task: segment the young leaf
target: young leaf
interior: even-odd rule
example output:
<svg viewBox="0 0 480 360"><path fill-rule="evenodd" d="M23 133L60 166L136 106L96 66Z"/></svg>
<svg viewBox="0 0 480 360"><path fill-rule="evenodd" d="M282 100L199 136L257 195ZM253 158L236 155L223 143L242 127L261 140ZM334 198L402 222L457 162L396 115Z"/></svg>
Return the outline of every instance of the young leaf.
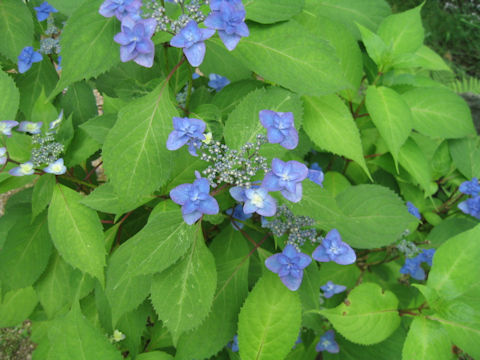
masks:
<svg viewBox="0 0 480 360"><path fill-rule="evenodd" d="M103 156L105 171L120 198L128 201L135 200L142 195L148 195L168 180L171 168L172 153L166 148L167 135L173 130L172 118L178 114L170 98L168 84L165 80L152 92L148 95L133 101L119 112L118 119L113 127L109 132L103 148Z"/></svg>
<svg viewBox="0 0 480 360"><path fill-rule="evenodd" d="M413 118L413 125L414 129L425 135L433 137L448 138L460 138L468 135L475 134L475 130L472 119L469 107L463 99L448 89L429 87L431 88L420 87L406 92L402 95L404 99L410 107Z"/></svg>
<svg viewBox="0 0 480 360"><path fill-rule="evenodd" d="M32 16L27 6L22 1L12 0L2 0L0 3L0 34L2 34L2 40L0 43L0 52L15 63L17 62L17 58L24 47L33 45L33 41L34 29Z"/></svg>
<svg viewBox="0 0 480 360"><path fill-rule="evenodd" d="M391 15L384 19L378 29L378 34L391 49L394 56L407 53L414 53L422 46L424 38L424 30L422 24L420 13L423 4L401 13Z"/></svg>
<svg viewBox="0 0 480 360"><path fill-rule="evenodd" d="M49 230L56 248L60 254L68 263L84 272L86 272L99 279L102 284L104 282L105 250L102 226L96 212L81 204L82 196L73 190L62 185L58 184L55 187L50 207L48 213L48 220Z"/></svg>
<svg viewBox="0 0 480 360"><path fill-rule="evenodd" d="M409 107L398 93L391 89L386 87L380 87L370 86L367 91L366 96L366 106L369 114L376 127L380 133L393 157L397 162L398 154L400 149L407 139L412 129L412 116Z"/></svg>
<svg viewBox="0 0 480 360"><path fill-rule="evenodd" d="M271 26L249 25L250 36L241 40L236 49L236 56L250 69L266 79L281 85L300 94L319 95L328 94L345 88L349 85L343 78L341 70L333 48L326 42L306 32L304 27L292 20ZM295 76L290 75L295 72Z"/></svg>
<svg viewBox="0 0 480 360"><path fill-rule="evenodd" d="M240 232L229 226L213 239L210 249L214 255L218 276L216 293L212 305L212 309L203 323L195 329L182 334L178 342L176 356L178 360L202 359L210 357L219 351L235 336L239 310L248 293L248 270L249 266L248 247ZM208 337L208 341L204 340Z"/></svg>
<svg viewBox="0 0 480 360"><path fill-rule="evenodd" d="M390 65L391 61L391 50L380 37L369 29L359 24L356 24L361 34L362 41L366 48L367 52L370 57L380 69L383 69Z"/></svg>
<svg viewBox="0 0 480 360"><path fill-rule="evenodd" d="M156 312L172 335L175 344L181 334L200 325L210 311L217 282L217 276L214 259L210 251L205 245L200 226L194 226L197 227L192 246L181 260L174 265L154 277L151 290L151 299Z"/></svg>
<svg viewBox="0 0 480 360"><path fill-rule="evenodd" d="M0 253L0 279L5 287L11 289L16 289L26 287L32 285L39 277L46 268L52 249L52 245L48 231L46 214L42 214L30 225L30 216L25 216L12 227L8 234L7 239Z"/></svg>
<svg viewBox="0 0 480 360"><path fill-rule="evenodd" d="M321 148L336 154L344 156L353 160L359 164L365 172L370 176L364 159L361 141L359 132L350 112L346 106L338 96L334 95L329 95L322 97L303 97L304 103L304 122L303 126L307 134L315 144Z"/></svg>
<svg viewBox="0 0 480 360"><path fill-rule="evenodd" d="M400 324L400 317L397 312L398 300L392 292L382 290L380 286L374 283L364 283L353 289L350 293L346 301L335 308L322 310L319 312L331 322L335 329L346 338L352 342L364 345L369 345L381 342L393 333Z"/></svg>
<svg viewBox="0 0 480 360"><path fill-rule="evenodd" d="M67 21L63 30L60 40L60 45L62 49L62 75L54 90L50 93L49 97L52 98L64 89L64 88L77 81L94 77L106 71L115 65L120 62L119 49L117 44L112 40L115 34L119 32L120 28L120 24L115 17L106 18L98 13L99 8L104 0L88 0L78 7Z"/></svg>
<svg viewBox="0 0 480 360"><path fill-rule="evenodd" d="M13 290L5 294L1 303L0 304L0 328L16 326L28 318L38 303L37 297L33 288L31 287L27 287L21 289Z"/></svg>
<svg viewBox="0 0 480 360"><path fill-rule="evenodd" d="M453 355L451 351L451 344L447 332L443 329L439 323L428 320L423 317L416 317L411 324L403 349L403 360L412 360L426 358L432 358L440 360L453 360Z"/></svg>
<svg viewBox="0 0 480 360"><path fill-rule="evenodd" d="M238 331L238 342L241 359L276 360L285 358L296 341L301 324L301 303L297 293L289 290L276 275L267 271L258 281L254 288L247 298L239 314Z"/></svg>

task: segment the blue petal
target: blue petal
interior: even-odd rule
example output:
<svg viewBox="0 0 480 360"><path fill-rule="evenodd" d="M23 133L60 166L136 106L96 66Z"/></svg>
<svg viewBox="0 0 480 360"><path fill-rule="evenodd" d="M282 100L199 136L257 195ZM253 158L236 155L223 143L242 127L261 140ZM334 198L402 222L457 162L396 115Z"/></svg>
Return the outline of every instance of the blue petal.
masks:
<svg viewBox="0 0 480 360"><path fill-rule="evenodd" d="M153 66L154 58L154 52L152 51L153 52L144 54L140 53L135 57L134 62L140 65L145 67L150 68Z"/></svg>
<svg viewBox="0 0 480 360"><path fill-rule="evenodd" d="M283 252L284 255L291 259L294 259L298 254L298 252L295 247L291 244L287 244L284 249Z"/></svg>
<svg viewBox="0 0 480 360"><path fill-rule="evenodd" d="M245 188L238 186L234 187L232 187L229 191L231 196L236 200L240 202L244 202L248 200L246 197L245 192Z"/></svg>
<svg viewBox="0 0 480 360"><path fill-rule="evenodd" d="M301 253L298 254L299 260L298 258L297 266L301 269L303 269L307 267L312 262L312 258L309 256L305 254Z"/></svg>
<svg viewBox="0 0 480 360"><path fill-rule="evenodd" d="M178 131L175 130L170 133L168 137L166 146L168 150L177 150L188 142L189 138L190 137L186 136Z"/></svg>
<svg viewBox="0 0 480 360"><path fill-rule="evenodd" d="M209 197L209 198L201 202L199 206L199 211L200 211L205 214L213 215L218 213L219 211L219 207L218 203L214 197L210 196Z"/></svg>
<svg viewBox="0 0 480 360"><path fill-rule="evenodd" d="M282 254L274 254L265 260L265 266L271 271L275 273L279 273L283 266L278 260L281 255Z"/></svg>
<svg viewBox="0 0 480 360"><path fill-rule="evenodd" d="M234 50L241 38L239 35L231 34L233 35L229 35L224 31L219 29L218 33L226 48L230 51Z"/></svg>
<svg viewBox="0 0 480 360"><path fill-rule="evenodd" d="M264 187L269 191L279 191L283 188L279 185L279 178L274 174L270 171L265 176L262 182L262 187Z"/></svg>
<svg viewBox="0 0 480 360"><path fill-rule="evenodd" d="M301 276L297 277L291 275L283 276L282 275L281 280L283 283L289 290L294 291L298 290L301 284L303 275L303 271L301 274Z"/></svg>
<svg viewBox="0 0 480 360"><path fill-rule="evenodd" d="M288 136L283 137L285 138L280 143L280 145L287 149L291 150L296 148L298 144L298 133L295 128L292 128L288 130Z"/></svg>
<svg viewBox="0 0 480 360"><path fill-rule="evenodd" d="M277 206L275 199L269 195L267 195L264 199L264 206L262 209L258 209L256 212L260 215L269 217L270 216L274 216L276 212Z"/></svg>
<svg viewBox="0 0 480 360"><path fill-rule="evenodd" d="M170 198L176 203L180 205L184 205L188 200L189 202L189 193L192 187L192 184L183 184L176 187L170 191Z"/></svg>
<svg viewBox="0 0 480 360"><path fill-rule="evenodd" d="M348 244L344 243L343 244L347 250L346 252L340 255L335 256L335 257L334 261L339 264L342 265L346 265L355 263L356 259L356 255L354 251Z"/></svg>
<svg viewBox="0 0 480 360"><path fill-rule="evenodd" d="M202 214L201 212L197 211L194 212L189 214L183 214L184 221L188 224L190 225L194 224L197 220L201 218Z"/></svg>
<svg viewBox="0 0 480 360"><path fill-rule="evenodd" d="M330 259L323 245L319 245L314 251L312 254L313 259L320 262L329 262L330 260Z"/></svg>
<svg viewBox="0 0 480 360"><path fill-rule="evenodd" d="M269 142L270 143L274 144L283 142L285 139L281 131L273 127L271 127L267 129L267 138Z"/></svg>
<svg viewBox="0 0 480 360"><path fill-rule="evenodd" d="M204 24L205 26L212 29L224 29L225 27L225 23L222 16L220 12L213 12L205 19Z"/></svg>
<svg viewBox="0 0 480 360"><path fill-rule="evenodd" d="M262 125L266 128L272 127L274 123L274 118L275 112L270 110L261 110L259 113L259 118Z"/></svg>
<svg viewBox="0 0 480 360"><path fill-rule="evenodd" d="M186 57L189 62L192 66L199 66L203 61L205 54L206 48L204 43L202 42L197 42L188 48L184 48L183 50Z"/></svg>

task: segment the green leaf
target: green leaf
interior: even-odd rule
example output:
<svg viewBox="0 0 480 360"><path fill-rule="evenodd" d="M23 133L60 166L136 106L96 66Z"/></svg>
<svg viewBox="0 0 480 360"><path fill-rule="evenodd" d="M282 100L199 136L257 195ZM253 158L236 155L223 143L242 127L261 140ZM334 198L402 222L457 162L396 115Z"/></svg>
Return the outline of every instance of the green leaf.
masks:
<svg viewBox="0 0 480 360"><path fill-rule="evenodd" d="M74 131L72 116L70 115L69 117L63 120L62 121L58 130L55 136L55 140L64 145L65 149L69 149L71 143L75 135L75 129Z"/></svg>
<svg viewBox="0 0 480 360"><path fill-rule="evenodd" d="M71 189L59 184L55 187L48 213L48 220L49 230L56 248L60 254L68 263L84 272L86 272L99 279L102 284L104 282L105 250L102 226L96 212L81 204L82 196Z"/></svg>
<svg viewBox="0 0 480 360"><path fill-rule="evenodd" d="M98 114L98 111L94 94L92 88L84 81L78 81L68 87L67 92L60 98L60 107L63 108L66 117L72 114L74 128Z"/></svg>
<svg viewBox="0 0 480 360"><path fill-rule="evenodd" d="M0 253L0 281L10 289L16 289L26 287L32 285L39 277L46 268L52 249L50 238L48 231L46 213L45 216L40 216L30 225L30 216L26 216L17 223L8 233L7 239Z"/></svg>
<svg viewBox="0 0 480 360"><path fill-rule="evenodd" d="M441 57L434 51L427 46L423 45L413 54L405 54L407 55L404 59L402 58L395 61L395 67L399 67L414 68L418 67L423 69L435 71L447 71L452 72L452 71Z"/></svg>
<svg viewBox="0 0 480 360"><path fill-rule="evenodd" d="M451 351L451 344L447 333L438 322L428 320L423 317L416 317L411 324L403 349L403 360L411 360L431 358L441 360L450 360L454 358L453 354Z"/></svg>
<svg viewBox="0 0 480 360"><path fill-rule="evenodd" d="M355 264L347 265L340 265L334 262L329 262L325 263L322 263L320 269L319 284L322 285L326 284L330 280L336 284L340 284L345 286L348 288L352 288L355 286L358 279L361 274L360 270Z"/></svg>
<svg viewBox="0 0 480 360"><path fill-rule="evenodd" d="M324 188L330 193L334 196L338 195L342 191L351 186L350 182L345 176L338 172L334 171L329 171L325 173L323 184Z"/></svg>
<svg viewBox="0 0 480 360"><path fill-rule="evenodd" d="M82 4L86 1L84 0L50 0L49 2L53 7L61 12L66 15L71 16L76 9Z"/></svg>
<svg viewBox="0 0 480 360"><path fill-rule="evenodd" d="M103 0L87 0L75 10L71 17L67 20L60 39L60 45L62 49L62 75L54 90L50 93L49 97L51 98L60 92L66 87L75 82L80 80L98 76L120 62L119 51L118 45L112 40L115 34L119 32L120 28L120 24L115 17L105 18L97 12Z"/></svg>
<svg viewBox="0 0 480 360"><path fill-rule="evenodd" d="M364 283L353 289L350 293L346 301L333 309L329 309L321 310L320 313L328 319L339 333L352 342L364 345L369 345L381 342L392 334L400 324L400 317L397 312L398 300L392 292L382 290L380 286L374 283Z"/></svg>
<svg viewBox="0 0 480 360"><path fill-rule="evenodd" d="M24 215L29 213L30 208L29 204L17 204L10 208L7 213L0 217L0 250L6 241L8 233L13 226L18 222L22 221L22 219L26 216ZM7 176L11 177L10 175Z"/></svg>
<svg viewBox="0 0 480 360"><path fill-rule="evenodd" d="M302 103L297 95L289 91L274 87L272 87L266 90L262 88L253 91L243 98L243 99L231 113L225 126L224 130L225 144L231 148L239 150L246 142L255 143L258 134L266 135L266 130L261 123L259 119L259 111L265 109L284 112L292 112L294 116L295 127L299 130L302 123L303 114ZM263 146L262 150L267 157L276 157L287 151L278 144L271 144Z"/></svg>
<svg viewBox="0 0 480 360"><path fill-rule="evenodd" d="M84 130L85 132L99 143L104 144L106 138L109 132L114 125L117 119L116 114L104 114L106 115L97 116L92 118L84 123L80 125L80 128Z"/></svg>
<svg viewBox="0 0 480 360"><path fill-rule="evenodd" d="M201 325L192 331L188 331L181 336L178 342L176 356L178 360L202 359L210 357L222 349L235 335L239 310L248 293L248 276L249 260L248 255L249 249L241 233L229 226L213 239L210 249L215 258L218 277L216 293L213 300L211 311ZM208 341L204 340L208 333Z"/></svg>
<svg viewBox="0 0 480 360"><path fill-rule="evenodd" d="M148 293L150 288L150 278L145 276L163 271L176 262L191 246L195 233L195 226L190 226L185 223L182 217L180 208L171 202L167 201L158 205L152 213L146 226L134 236L120 246L111 257L107 271L107 278L106 293L112 308L112 314L114 325L122 314L133 309L141 303ZM129 290L134 286L135 292Z"/></svg>
<svg viewBox="0 0 480 360"><path fill-rule="evenodd" d="M49 61L42 61L38 63L34 63L31 68L25 74L19 74L15 79L17 85L20 92L20 109L24 114L27 119L31 119L32 108L43 90L44 94L48 94L54 89L58 79L58 75L53 64Z"/></svg>
<svg viewBox="0 0 480 360"><path fill-rule="evenodd" d="M154 277L151 290L151 297L152 303L159 318L169 330L172 335L175 344L181 334L200 325L210 311L217 282L217 275L213 256L205 244L200 226L198 224L194 237L192 247L179 262Z"/></svg>
<svg viewBox="0 0 480 360"><path fill-rule="evenodd" d="M250 36L241 40L235 51L237 56L247 67L267 80L277 83L300 94L319 95L325 95L345 88L349 85L343 78L341 69L333 48L326 42L306 32L302 26L292 20L271 26L249 25ZM296 76L291 76L292 72Z"/></svg>
<svg viewBox="0 0 480 360"><path fill-rule="evenodd" d="M260 81L250 80L244 80L235 82L228 85L224 88L220 92L216 93L212 100L212 104L216 105L219 108L222 115L228 115L243 99L250 92L263 86L263 85Z"/></svg>
<svg viewBox="0 0 480 360"><path fill-rule="evenodd" d="M0 328L15 326L28 318L38 303L37 297L33 288L31 287L27 287L22 289L13 290L5 294L0 305Z"/></svg>
<svg viewBox="0 0 480 360"><path fill-rule="evenodd" d="M287 289L277 275L267 271L258 282L247 298L239 314L238 333L238 338L240 357L244 359L271 360L284 359L296 341L301 324L301 303L298 294Z"/></svg>
<svg viewBox="0 0 480 360"><path fill-rule="evenodd" d="M377 65L381 70L388 66L391 62L391 51L380 37L369 29L359 24L356 24L361 34L362 41L366 48L367 52L370 57Z"/></svg>
<svg viewBox="0 0 480 360"><path fill-rule="evenodd" d="M103 158L105 171L116 191L121 197L128 201L137 199L140 195L148 195L168 180L171 169L172 154L166 147L167 136L172 130L172 118L178 114L170 99L167 84L164 80L154 91L148 95L133 101L119 112L118 119L106 138L103 150Z"/></svg>
<svg viewBox="0 0 480 360"><path fill-rule="evenodd" d="M298 290L302 305L302 326L317 330L321 330L322 318L318 313L312 312L312 310L321 310L320 297L320 285L323 285L320 279L320 272L316 263L313 263L304 270L302 282L300 287Z"/></svg>
<svg viewBox="0 0 480 360"><path fill-rule="evenodd" d="M398 158L400 163L402 166L424 190L426 196L431 195L437 191L437 187L433 184L432 187L432 177L430 164L421 149L412 139L408 139L400 150Z"/></svg>
<svg viewBox="0 0 480 360"><path fill-rule="evenodd" d="M18 111L20 94L13 80L6 72L0 71L0 119L5 120L14 120ZM2 4L0 4L0 12L1 10Z"/></svg>
<svg viewBox="0 0 480 360"><path fill-rule="evenodd" d="M306 132L313 142L321 148L333 153L344 156L353 160L359 164L366 173L370 176L364 159L360 135L357 127L349 110L340 98L335 95L330 95L322 97L303 97L304 103L304 122L303 126Z"/></svg>
<svg viewBox="0 0 480 360"><path fill-rule="evenodd" d="M50 261L50 263L47 269L39 280L35 285L35 289L37 293L39 300L49 319L54 318L61 310L65 310L72 302L83 274L69 265L55 252Z"/></svg>
<svg viewBox="0 0 480 360"><path fill-rule="evenodd" d="M422 24L420 13L423 4L401 13L391 15L383 20L378 29L378 34L391 49L394 57L406 53L414 53L423 45L424 35L424 30Z"/></svg>
<svg viewBox="0 0 480 360"><path fill-rule="evenodd" d="M445 219L431 230L426 239L428 241L432 244L433 247L438 247L452 237L457 235L465 231L469 230L478 224L478 220L472 217L456 217Z"/></svg>
<svg viewBox="0 0 480 360"><path fill-rule="evenodd" d="M324 16L321 3L309 1L302 12L294 18L305 27L307 31L313 33L321 39L328 41L334 48L337 56L340 61L340 66L344 77L349 84L349 88L345 90L348 99L353 99L357 94L363 74L363 69L362 54L360 49L356 40L345 26Z"/></svg>
<svg viewBox="0 0 480 360"><path fill-rule="evenodd" d="M247 0L244 5L246 12L246 19L252 20L259 23L265 24L269 24L290 19L292 17L301 11L304 5L304 0L293 1L287 0Z"/></svg>
<svg viewBox="0 0 480 360"><path fill-rule="evenodd" d="M343 23L358 41L360 38L360 34L356 26L357 23L373 31L375 31L382 20L389 15L390 15L391 11L389 4L383 0L364 0L360 1L354 0L307 0L307 4L310 2L319 2L321 11L325 17L337 22Z"/></svg>
<svg viewBox="0 0 480 360"><path fill-rule="evenodd" d="M51 174L45 174L42 176L40 176L39 180L36 182L33 190L32 201L32 222L49 204L52 198L56 180L55 176Z"/></svg>
<svg viewBox="0 0 480 360"><path fill-rule="evenodd" d="M48 334L48 337L52 347L50 350L48 360L62 360L66 359L75 360L93 359L112 360L120 360L123 358L121 354L109 341L101 330L93 326L82 314L78 303L76 303L66 317L57 320L52 324Z"/></svg>
<svg viewBox="0 0 480 360"><path fill-rule="evenodd" d="M23 48L29 46L33 45L33 39L34 31L32 15L27 7L23 2L15 0L2 0L0 3L0 32L2 35L2 40L0 43L0 52L15 63Z"/></svg>
<svg viewBox="0 0 480 360"><path fill-rule="evenodd" d="M136 358L136 360L174 360L173 356L165 352L161 351L154 351L152 352L145 353L139 354Z"/></svg>
<svg viewBox="0 0 480 360"><path fill-rule="evenodd" d="M204 60L200 66L200 70L208 77L212 73L218 74L228 78L232 83L244 79L251 78L251 72L241 61L225 48L224 44L214 39L205 40L206 52Z"/></svg>
<svg viewBox="0 0 480 360"><path fill-rule="evenodd" d="M141 350L140 346L143 332L147 324L147 318L149 314L149 310L151 307L147 304L143 304L135 310L127 313L122 316L118 323L117 328L119 330L126 336L122 343L129 351L129 354L134 358Z"/></svg>
<svg viewBox="0 0 480 360"><path fill-rule="evenodd" d="M366 106L369 114L376 127L380 133L393 157L397 161L398 156L400 149L407 139L412 129L412 116L409 108L401 96L391 89L386 87L378 87L370 86L367 91L366 96Z"/></svg>
<svg viewBox="0 0 480 360"><path fill-rule="evenodd" d="M471 138L467 138L449 141L449 149L453 162L460 172L468 179L475 177L480 178L480 137L473 137Z"/></svg>
<svg viewBox="0 0 480 360"><path fill-rule="evenodd" d="M350 187L338 195L336 199L339 207L345 216L339 220L336 226L342 237L342 239L352 246L360 248L371 248L383 246L395 242L412 221L412 217L408 212L404 203L392 190L382 186L365 184Z"/></svg>
<svg viewBox="0 0 480 360"><path fill-rule="evenodd" d="M81 164L86 161L85 160L101 148L101 144L88 135L88 133L81 128L77 128L66 153L64 157L64 160L68 167L73 167L73 166Z"/></svg>
<svg viewBox="0 0 480 360"><path fill-rule="evenodd" d="M151 196L144 196L137 198L135 202L127 204L119 201L119 196L115 192L113 186L109 183L105 183L97 188L87 196L82 199L81 203L93 209L106 213L120 215L136 208L153 199Z"/></svg>
<svg viewBox="0 0 480 360"><path fill-rule="evenodd" d="M413 117L413 125L414 129L425 135L433 137L448 138L460 138L468 135L475 134L475 131L469 107L463 99L448 89L428 87L426 88L417 88L407 91L402 95L407 103L410 107Z"/></svg>
<svg viewBox="0 0 480 360"><path fill-rule="evenodd" d="M49 123L57 118L58 114L57 110L53 104L48 101L43 90L42 90L35 102L33 106L31 118L28 120L35 122L43 122L43 127L44 129L48 128Z"/></svg>

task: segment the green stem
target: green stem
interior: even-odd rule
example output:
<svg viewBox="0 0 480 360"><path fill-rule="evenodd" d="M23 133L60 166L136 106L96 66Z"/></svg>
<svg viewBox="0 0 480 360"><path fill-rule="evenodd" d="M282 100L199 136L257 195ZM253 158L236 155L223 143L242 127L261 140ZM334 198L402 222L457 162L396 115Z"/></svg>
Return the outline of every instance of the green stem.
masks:
<svg viewBox="0 0 480 360"><path fill-rule="evenodd" d="M89 187L94 189L97 188L97 185L92 184L82 180L78 179L77 178L65 175L60 175L59 177L75 183Z"/></svg>
<svg viewBox="0 0 480 360"><path fill-rule="evenodd" d="M249 222L243 221L242 220L234 219L235 222L244 224L246 226L261 233L267 234L269 233L268 230L265 229L255 225ZM222 216L230 220L232 220L232 217L226 214L222 213L221 214Z"/></svg>
<svg viewBox="0 0 480 360"><path fill-rule="evenodd" d="M192 68L189 64L188 66L189 72L189 78L187 92L187 96L185 104L185 111L184 109L185 115L187 115L189 114L189 105L191 98L193 84L192 73Z"/></svg>

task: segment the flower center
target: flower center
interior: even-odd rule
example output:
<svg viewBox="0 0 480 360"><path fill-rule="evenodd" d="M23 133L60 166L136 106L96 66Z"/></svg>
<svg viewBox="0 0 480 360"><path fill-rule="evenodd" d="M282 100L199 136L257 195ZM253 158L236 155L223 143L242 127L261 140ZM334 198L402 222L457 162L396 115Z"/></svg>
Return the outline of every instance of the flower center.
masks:
<svg viewBox="0 0 480 360"><path fill-rule="evenodd" d="M327 348L328 347L330 346L331 342L328 340L323 340L322 343L323 347Z"/></svg>
<svg viewBox="0 0 480 360"><path fill-rule="evenodd" d="M22 171L22 172L26 173L31 171L33 169L33 165L27 164L21 164L20 167Z"/></svg>
<svg viewBox="0 0 480 360"><path fill-rule="evenodd" d="M258 194L254 194L252 197L251 201L254 206L261 208L263 207L263 203L264 201L262 197Z"/></svg>

